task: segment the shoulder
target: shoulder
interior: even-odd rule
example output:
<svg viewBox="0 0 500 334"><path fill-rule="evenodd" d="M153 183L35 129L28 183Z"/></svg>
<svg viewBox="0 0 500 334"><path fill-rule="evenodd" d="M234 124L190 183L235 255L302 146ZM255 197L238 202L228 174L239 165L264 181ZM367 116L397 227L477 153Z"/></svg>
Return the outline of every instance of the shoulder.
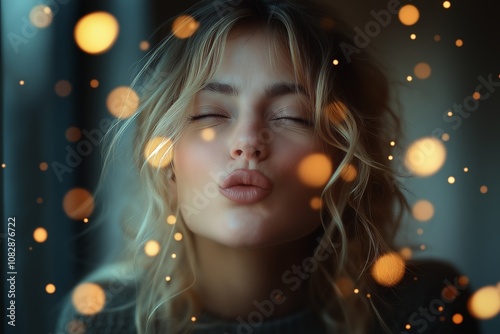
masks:
<svg viewBox="0 0 500 334"><path fill-rule="evenodd" d="M78 333L122 333L127 334L136 333L135 320L136 281L127 279L115 277L115 279L101 280L94 280L88 279L76 286L68 296L64 300L57 324L55 334Z"/></svg>
<svg viewBox="0 0 500 334"><path fill-rule="evenodd" d="M374 295L374 303L380 315L392 333L466 333L470 334L479 333L478 323L469 313L467 309L467 302L471 294L468 279L462 275L451 265L445 262L436 260L416 260L408 262L404 278L394 287L378 287ZM458 322L457 318L462 318ZM452 321L454 316L456 320Z"/></svg>

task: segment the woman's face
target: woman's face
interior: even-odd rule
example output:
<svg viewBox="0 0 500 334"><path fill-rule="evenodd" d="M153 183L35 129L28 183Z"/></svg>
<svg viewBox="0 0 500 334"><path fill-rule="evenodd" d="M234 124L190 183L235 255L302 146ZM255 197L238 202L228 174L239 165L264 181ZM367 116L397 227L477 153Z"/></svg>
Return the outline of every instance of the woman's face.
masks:
<svg viewBox="0 0 500 334"><path fill-rule="evenodd" d="M273 65L268 56L272 53L268 34L262 31L248 33L230 34L219 71L196 96L188 125L174 149L175 180L181 213L188 227L194 234L231 247L249 247L275 245L304 237L316 229L320 223L318 210L311 207L311 199L320 197L321 186L306 185L299 173L301 162L319 151L320 146L315 138L311 118L311 114L303 88L296 84L289 59L275 59Z"/></svg>

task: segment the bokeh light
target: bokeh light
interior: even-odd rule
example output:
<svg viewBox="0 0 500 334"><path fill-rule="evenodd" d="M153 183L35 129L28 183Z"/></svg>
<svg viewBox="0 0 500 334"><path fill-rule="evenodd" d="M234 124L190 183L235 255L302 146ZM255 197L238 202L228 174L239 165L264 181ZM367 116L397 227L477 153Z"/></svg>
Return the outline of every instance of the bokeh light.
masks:
<svg viewBox="0 0 500 334"><path fill-rule="evenodd" d="M333 169L332 164L330 160L326 155L320 153L316 153L310 155L306 157L299 163L298 170L298 175L301 181L305 184L309 186L316 187L320 187L326 184L330 177Z"/></svg>
<svg viewBox="0 0 500 334"><path fill-rule="evenodd" d="M144 156L146 160L151 166L161 168L165 167L169 164L171 160L173 155L172 148L172 143L170 139L165 137L156 137L147 142L144 151Z"/></svg>
<svg viewBox="0 0 500 334"><path fill-rule="evenodd" d="M206 128L201 131L200 135L203 140L209 142L207 141L211 141L214 139L216 134L214 129L210 128Z"/></svg>
<svg viewBox="0 0 500 334"><path fill-rule="evenodd" d="M99 87L99 81L96 79L92 79L90 82L90 86L91 88L95 88Z"/></svg>
<svg viewBox="0 0 500 334"><path fill-rule="evenodd" d="M434 36L434 41L439 42L441 40L441 36L437 34Z"/></svg>
<svg viewBox="0 0 500 334"><path fill-rule="evenodd" d="M458 38L455 42L455 45L458 47L462 47L464 43L463 44L463 40L459 39Z"/></svg>
<svg viewBox="0 0 500 334"><path fill-rule="evenodd" d="M130 117L136 112L139 105L139 97L137 93L131 88L126 86L121 86L112 90L109 94L106 101L106 105L108 110L111 114L117 118L121 119L125 119Z"/></svg>
<svg viewBox="0 0 500 334"><path fill-rule="evenodd" d="M335 124L340 124L344 122L347 116L347 107L342 103L338 101L336 101L329 104L325 107L325 113L327 116L329 121Z"/></svg>
<svg viewBox="0 0 500 334"><path fill-rule="evenodd" d="M65 97L69 95L70 94L72 90L72 86L70 82L66 80L60 80L55 84L54 89L56 94L61 97Z"/></svg>
<svg viewBox="0 0 500 334"><path fill-rule="evenodd" d="M174 225L176 222L176 217L173 215L169 215L166 220L169 225Z"/></svg>
<svg viewBox="0 0 500 334"><path fill-rule="evenodd" d="M34 240L39 243L42 243L46 241L48 237L48 233L46 229L42 227L39 227L34 230L33 235Z"/></svg>
<svg viewBox="0 0 500 334"><path fill-rule="evenodd" d="M353 294L354 288L354 283L350 278L346 277L339 277L336 281L336 286L341 297L345 298Z"/></svg>
<svg viewBox="0 0 500 334"><path fill-rule="evenodd" d="M480 191L482 194L486 194L488 191L488 187L484 185L480 187Z"/></svg>
<svg viewBox="0 0 500 334"><path fill-rule="evenodd" d="M139 45L140 50L145 51L147 51L150 47L150 43L148 41L144 40L145 41L141 41Z"/></svg>
<svg viewBox="0 0 500 334"><path fill-rule="evenodd" d="M449 1L445 1L443 2L443 6L445 9L449 9L451 6L451 2Z"/></svg>
<svg viewBox="0 0 500 334"><path fill-rule="evenodd" d="M413 252L411 248L409 247L404 247L400 249L399 253L403 259L408 260L412 258L413 254Z"/></svg>
<svg viewBox="0 0 500 334"><path fill-rule="evenodd" d="M81 131L78 127L72 126L73 127L69 127L65 132L65 136L68 141L72 142L76 142L81 139L82 135Z"/></svg>
<svg viewBox="0 0 500 334"><path fill-rule="evenodd" d="M45 28L49 26L52 22L53 18L53 14L51 8L45 5L37 5L30 11L29 18L32 25L38 28Z"/></svg>
<svg viewBox="0 0 500 334"><path fill-rule="evenodd" d="M86 326L84 322L80 320L76 320L74 319L70 321L69 322L66 326L66 328L68 332L68 334L86 334Z"/></svg>
<svg viewBox="0 0 500 334"><path fill-rule="evenodd" d="M448 179L448 183L450 184L454 184L456 181L455 177L451 176L449 176Z"/></svg>
<svg viewBox="0 0 500 334"><path fill-rule="evenodd" d="M463 316L461 314L457 313L452 316L452 321L453 323L458 325L462 323L463 321Z"/></svg>
<svg viewBox="0 0 500 334"><path fill-rule="evenodd" d="M174 240L179 241L180 241L184 238L183 237L182 233L178 232L174 234Z"/></svg>
<svg viewBox="0 0 500 334"><path fill-rule="evenodd" d="M78 285L74 290L72 294L72 303L75 308L80 314L88 316L94 315L100 312L104 308L106 301L106 296L104 290L98 284L87 282Z"/></svg>
<svg viewBox="0 0 500 334"><path fill-rule="evenodd" d="M172 25L172 32L177 38L183 39L191 37L197 30L199 26L199 22L198 22L192 17L188 15L179 15L174 21Z"/></svg>
<svg viewBox="0 0 500 334"><path fill-rule="evenodd" d="M394 252L389 252L379 257L376 261L372 268L371 272L374 279L380 284L384 286L392 286L397 284L403 278L405 271L405 262L402 257L398 254Z"/></svg>
<svg viewBox="0 0 500 334"><path fill-rule="evenodd" d="M408 75L406 79L409 83L410 82L413 80L413 77L410 75Z"/></svg>
<svg viewBox="0 0 500 334"><path fill-rule="evenodd" d="M413 5L408 4L401 7L398 14L399 19L402 24L409 26L413 25L418 22L420 15L418 8Z"/></svg>
<svg viewBox="0 0 500 334"><path fill-rule="evenodd" d="M413 216L416 220L424 222L430 220L434 215L434 207L432 203L430 201L426 200L419 200L413 205L412 210L412 214Z"/></svg>
<svg viewBox="0 0 500 334"><path fill-rule="evenodd" d="M417 38L416 34L412 33L410 36L411 41L412 40L415 40Z"/></svg>
<svg viewBox="0 0 500 334"><path fill-rule="evenodd" d="M74 188L67 192L63 200L63 209L67 216L75 220L80 220L91 215L94 209L94 198L88 190L81 188Z"/></svg>
<svg viewBox="0 0 500 334"><path fill-rule="evenodd" d="M74 31L74 37L77 44L83 51L92 54L99 54L107 51L112 47L118 36L119 30L119 26L118 22L114 16L106 12L95 12L82 17L76 24Z"/></svg>
<svg viewBox="0 0 500 334"><path fill-rule="evenodd" d="M470 297L468 305L469 310L471 314L475 317L479 319L489 319L495 317L500 311L500 293L496 286L486 286L479 289Z"/></svg>
<svg viewBox="0 0 500 334"><path fill-rule="evenodd" d="M335 58L332 62L332 64L336 66L337 65L339 64L339 61L336 59Z"/></svg>
<svg viewBox="0 0 500 334"><path fill-rule="evenodd" d="M48 164L45 162L41 162L39 165L39 169L42 171L47 171L48 167Z"/></svg>
<svg viewBox="0 0 500 334"><path fill-rule="evenodd" d="M55 293L56 289L56 286L54 284L50 283L45 286L45 290L48 294L52 294Z"/></svg>
<svg viewBox="0 0 500 334"><path fill-rule="evenodd" d="M160 244L155 240L150 240L145 244L144 249L145 254L151 257L156 256L160 251Z"/></svg>
<svg viewBox="0 0 500 334"><path fill-rule="evenodd" d="M429 78L431 74L431 69L430 65L424 62L420 62L422 63L418 63L414 68L414 73L416 77L423 80Z"/></svg>
<svg viewBox="0 0 500 334"><path fill-rule="evenodd" d="M322 201L320 197L313 197L310 202L310 205L312 209L317 210L321 209L322 205L323 205Z"/></svg>
<svg viewBox="0 0 500 334"><path fill-rule="evenodd" d="M435 174L443 165L446 159L446 150L441 141L433 137L424 137L413 142L408 148L405 155L404 164L413 174L417 176L426 177Z"/></svg>
<svg viewBox="0 0 500 334"><path fill-rule="evenodd" d="M351 182L355 180L358 174L357 170L355 166L351 164L348 164L347 166L343 168L341 173L340 175L343 180L347 182Z"/></svg>

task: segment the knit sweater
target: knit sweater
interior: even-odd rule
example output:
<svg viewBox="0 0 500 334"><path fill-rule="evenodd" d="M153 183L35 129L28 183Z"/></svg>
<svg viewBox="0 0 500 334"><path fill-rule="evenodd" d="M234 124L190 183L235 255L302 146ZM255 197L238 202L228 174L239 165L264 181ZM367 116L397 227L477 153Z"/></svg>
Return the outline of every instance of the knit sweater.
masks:
<svg viewBox="0 0 500 334"><path fill-rule="evenodd" d="M379 320L374 320L369 333L393 333L397 334L414 333L437 333L472 334L479 333L478 324L469 314L466 306L470 293L468 286L453 267L439 261L422 261L409 263L404 277L400 283L394 287L380 287L371 293L371 299L387 327L385 331ZM121 289L104 289L107 293L107 304L102 311L92 316L85 316L77 312L68 300L60 316L55 334L71 333L137 334L134 322L134 313L135 285L131 284ZM312 334L327 333L319 315L307 308L283 317L267 319L262 314L232 322L215 320L206 315L201 316L191 330L185 331L195 334L267 334L275 333ZM458 325L452 319L455 314L460 314L463 319ZM335 333L345 333L339 325ZM120 312L116 311L116 307L121 307ZM211 326L202 326L210 322Z"/></svg>

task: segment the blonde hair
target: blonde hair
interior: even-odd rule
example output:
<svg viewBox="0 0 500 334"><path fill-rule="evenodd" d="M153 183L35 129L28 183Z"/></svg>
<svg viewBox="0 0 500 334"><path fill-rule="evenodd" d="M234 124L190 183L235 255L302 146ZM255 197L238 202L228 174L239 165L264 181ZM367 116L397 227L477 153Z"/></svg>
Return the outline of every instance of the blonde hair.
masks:
<svg viewBox="0 0 500 334"><path fill-rule="evenodd" d="M133 156L137 167L140 188L123 224L134 255L130 261L142 265L136 308L136 326L140 333L158 332L181 333L193 326L190 317L199 312L196 296L189 287L195 282L193 244L190 231L186 228L174 194L170 193L173 166L153 167L144 156L144 149L152 138L166 138L161 159L168 160L186 123L186 115L196 94L218 69L229 33L235 28L261 24L274 37L276 54L290 59L297 79L305 86L313 111L316 134L325 144L325 149L335 148L342 153L331 157L337 167L322 193L322 230L317 233L320 239L314 253L329 258L319 263L319 270L314 271L309 279L310 301L327 326L341 322L352 334L366 331L372 313L369 299L344 295L337 281L348 278L362 291L370 291L373 283L367 270L380 254L389 251L406 204L388 160L390 139L399 133L399 120L389 105L389 84L379 65L363 50L346 58L339 45L350 41L336 19L334 26L324 24L329 18L324 9L296 1L247 0L233 1L212 0L203 1L185 13L193 18L200 25L190 38L167 37L150 56L134 84L141 94L141 106L136 114L119 127L110 147L116 147L130 125L135 127ZM149 240L157 240L162 247L155 257L144 256L144 247ZM353 181L342 178L349 168L357 174ZM182 234L183 240L177 243L172 236L178 232ZM167 216L176 220L175 224L166 223ZM338 59L338 65L331 64L334 59Z"/></svg>

